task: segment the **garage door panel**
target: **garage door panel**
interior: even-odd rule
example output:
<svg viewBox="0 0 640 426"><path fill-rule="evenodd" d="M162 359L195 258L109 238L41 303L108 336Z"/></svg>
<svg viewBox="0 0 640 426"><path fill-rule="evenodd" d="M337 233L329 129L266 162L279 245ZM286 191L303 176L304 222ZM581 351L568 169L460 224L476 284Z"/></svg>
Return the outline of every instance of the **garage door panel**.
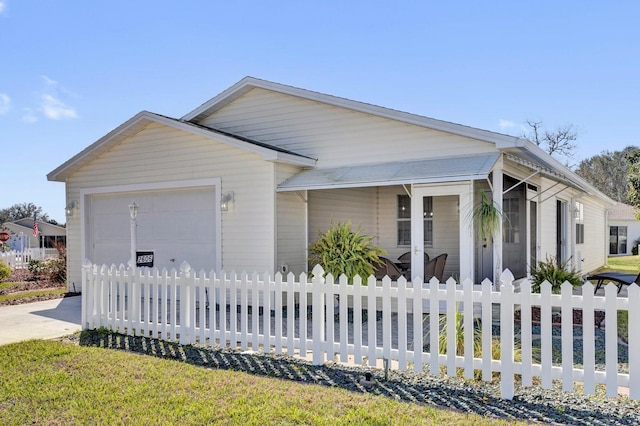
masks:
<svg viewBox="0 0 640 426"><path fill-rule="evenodd" d="M128 205L134 200L140 205L137 220L137 250L153 250L155 254L155 267L177 268L185 260L196 269L210 270L216 266L216 229L215 192L213 187L206 188L95 195L90 201L93 214L90 230L89 252L90 258L94 263L119 264L128 262L130 254L130 219Z"/></svg>

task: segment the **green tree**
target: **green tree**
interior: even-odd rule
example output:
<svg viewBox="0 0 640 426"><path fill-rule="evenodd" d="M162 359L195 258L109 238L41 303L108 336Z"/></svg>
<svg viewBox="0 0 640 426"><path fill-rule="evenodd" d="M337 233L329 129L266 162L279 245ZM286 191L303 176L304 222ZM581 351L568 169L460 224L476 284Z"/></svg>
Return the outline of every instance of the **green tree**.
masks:
<svg viewBox="0 0 640 426"><path fill-rule="evenodd" d="M600 154L583 160L579 163L575 170L577 174L589 182L602 192L614 200L620 202L627 202L627 193L629 188L627 176L627 172L629 165L627 161L627 155L638 148L634 146L629 146L620 151L604 151Z"/></svg>
<svg viewBox="0 0 640 426"><path fill-rule="evenodd" d="M626 156L628 165L627 174L628 185L629 187L627 194L627 201L632 205L640 209L640 149L633 149Z"/></svg>
<svg viewBox="0 0 640 426"><path fill-rule="evenodd" d="M42 211L41 207L37 206L33 203L20 203L4 209L0 209L0 223L10 222L25 218L26 217L32 217L36 214L39 221L44 222L50 222L48 215Z"/></svg>

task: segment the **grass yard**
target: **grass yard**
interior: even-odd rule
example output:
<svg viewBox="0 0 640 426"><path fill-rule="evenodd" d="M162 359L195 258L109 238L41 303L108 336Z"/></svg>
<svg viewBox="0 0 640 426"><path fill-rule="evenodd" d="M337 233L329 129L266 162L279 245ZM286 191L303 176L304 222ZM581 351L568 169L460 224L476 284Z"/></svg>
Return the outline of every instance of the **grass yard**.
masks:
<svg viewBox="0 0 640 426"><path fill-rule="evenodd" d="M169 360L54 341L34 341L0 346L0 423L9 425L36 424L137 424L150 425L173 424L199 424L288 425L309 424L422 425L426 424L461 425L518 424L511 421L490 419L412 403L401 402L378 396L350 392L344 389L298 383L287 380L262 377L234 371L210 369Z"/></svg>
<svg viewBox="0 0 640 426"><path fill-rule="evenodd" d="M608 268L604 268L600 271L616 271L628 273L636 273L640 272L640 254L635 256L617 256L608 258Z"/></svg>

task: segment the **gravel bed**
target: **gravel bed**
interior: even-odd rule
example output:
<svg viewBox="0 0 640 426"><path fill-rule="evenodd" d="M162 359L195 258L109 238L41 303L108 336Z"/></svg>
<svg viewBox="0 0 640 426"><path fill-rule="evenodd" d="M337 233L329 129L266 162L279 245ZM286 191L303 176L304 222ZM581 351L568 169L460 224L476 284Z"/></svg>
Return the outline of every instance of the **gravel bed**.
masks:
<svg viewBox="0 0 640 426"><path fill-rule="evenodd" d="M473 382L455 378L403 371L389 371L386 379L382 370L331 363L317 366L300 359L281 355L247 352L196 345L186 345L145 337L136 337L102 331L85 331L64 339L81 345L123 350L164 358L173 359L204 367L240 371L253 374L346 389L354 392L375 394L398 400L433 405L489 417L524 420L549 424L592 425L640 425L640 402L623 397L612 398L604 396L604 390L599 388L597 395L588 396L581 393L570 393L562 392L560 383L554 383L553 389L545 390L538 386L523 388L516 385L515 397L511 401L500 398L499 383ZM363 381L366 373L372 373L372 383Z"/></svg>

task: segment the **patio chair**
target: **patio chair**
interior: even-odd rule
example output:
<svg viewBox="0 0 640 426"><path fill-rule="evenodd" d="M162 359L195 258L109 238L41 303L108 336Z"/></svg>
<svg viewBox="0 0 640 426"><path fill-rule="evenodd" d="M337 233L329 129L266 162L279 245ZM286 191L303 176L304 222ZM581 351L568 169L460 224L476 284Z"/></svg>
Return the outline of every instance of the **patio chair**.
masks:
<svg viewBox="0 0 640 426"><path fill-rule="evenodd" d="M594 294L601 288L604 283L609 282L615 282L618 288L618 294L621 290L623 285L629 285L633 283L640 285L640 272L638 275L618 272L603 272L605 273L594 274L586 277L586 280L591 281L596 281L596 285L594 290Z"/></svg>
<svg viewBox="0 0 640 426"><path fill-rule="evenodd" d="M389 259L384 257L379 258L383 263L379 266L378 266L374 274L377 280L382 280L385 276L389 276L392 280L396 280L403 275L399 268Z"/></svg>
<svg viewBox="0 0 640 426"><path fill-rule="evenodd" d="M407 279L411 279L411 251L404 253L398 257L399 268ZM425 266L430 259L428 254L424 251L424 260Z"/></svg>
<svg viewBox="0 0 640 426"><path fill-rule="evenodd" d="M444 270L448 254L446 252L435 257L425 264L424 271L425 278L424 279L425 282L429 280L434 276L438 279L441 283L443 279Z"/></svg>

